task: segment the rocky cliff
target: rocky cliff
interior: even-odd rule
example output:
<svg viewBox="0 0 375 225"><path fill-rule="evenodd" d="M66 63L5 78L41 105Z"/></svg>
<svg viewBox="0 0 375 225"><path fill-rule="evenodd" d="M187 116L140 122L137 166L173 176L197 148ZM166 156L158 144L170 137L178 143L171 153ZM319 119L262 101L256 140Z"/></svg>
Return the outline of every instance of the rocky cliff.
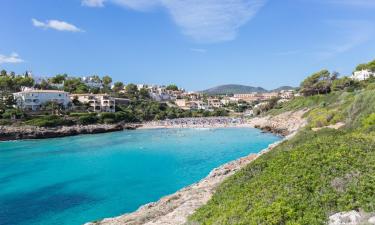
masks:
<svg viewBox="0 0 375 225"><path fill-rule="evenodd" d="M111 132L116 131L120 131L126 129L136 129L139 125L129 124L99 124L95 125L87 125L83 126L79 125L66 127L67 126L53 128L49 128L30 126L22 126L18 127L10 126L0 126L0 141L14 140L25 139L41 139L61 137L72 136L82 134L93 134Z"/></svg>

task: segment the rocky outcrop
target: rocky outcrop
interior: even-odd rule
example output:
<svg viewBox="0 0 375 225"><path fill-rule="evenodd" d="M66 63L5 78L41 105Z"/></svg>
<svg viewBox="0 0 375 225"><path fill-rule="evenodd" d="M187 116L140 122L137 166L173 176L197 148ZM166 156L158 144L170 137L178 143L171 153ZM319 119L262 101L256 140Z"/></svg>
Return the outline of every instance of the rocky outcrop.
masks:
<svg viewBox="0 0 375 225"><path fill-rule="evenodd" d="M193 214L195 210L206 204L210 200L216 189L224 180L239 170L253 161L261 155L266 153L276 147L280 142L272 144L266 149L257 154L253 154L243 158L233 161L213 170L206 178L171 195L162 198L157 202L151 203L140 207L137 211L114 218L110 218L95 222L86 224L87 225L179 225L186 224L189 216ZM282 134L286 136L285 141L295 135L299 128L303 127L306 123L302 117L304 110L292 113L285 113L281 115L273 117L269 117L256 118L251 121L252 126L258 125L260 127L271 127L270 131L274 131L278 129L285 131Z"/></svg>
<svg viewBox="0 0 375 225"><path fill-rule="evenodd" d="M0 126L0 141L14 140L27 139L41 139L61 137L71 136L83 134L93 134L110 132L119 131L126 129L135 129L140 125L132 124L99 124L95 125L86 125L66 126L53 128L49 128L30 126L18 126L20 127L12 126Z"/></svg>
<svg viewBox="0 0 375 225"><path fill-rule="evenodd" d="M375 224L375 213L366 213L362 211L354 211L353 209L353 211L337 213L329 217L329 225L360 225L369 224L367 225Z"/></svg>
<svg viewBox="0 0 375 225"><path fill-rule="evenodd" d="M284 136L287 136L294 133L307 124L307 121L302 117L308 110L301 110L293 112L287 112L274 116L255 117L249 120L247 123L254 127L262 130L265 132L269 132Z"/></svg>

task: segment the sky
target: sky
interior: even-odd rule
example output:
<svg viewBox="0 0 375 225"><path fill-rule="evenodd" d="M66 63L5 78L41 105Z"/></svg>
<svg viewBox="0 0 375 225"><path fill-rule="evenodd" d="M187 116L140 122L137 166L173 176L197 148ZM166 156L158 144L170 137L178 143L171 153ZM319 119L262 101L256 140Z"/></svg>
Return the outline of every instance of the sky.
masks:
<svg viewBox="0 0 375 225"><path fill-rule="evenodd" d="M375 58L375 0L56 0L52 1L38 0L1 0L0 35L0 68L21 73L30 70L36 76L51 76L61 73L77 76L98 75L109 75L116 81L127 83L166 84L174 83L181 87L194 91L204 89L223 84L239 84L264 87L270 89L285 85L298 86L305 77L314 72L324 69L338 72L343 75L349 75L357 64L370 61Z"/></svg>

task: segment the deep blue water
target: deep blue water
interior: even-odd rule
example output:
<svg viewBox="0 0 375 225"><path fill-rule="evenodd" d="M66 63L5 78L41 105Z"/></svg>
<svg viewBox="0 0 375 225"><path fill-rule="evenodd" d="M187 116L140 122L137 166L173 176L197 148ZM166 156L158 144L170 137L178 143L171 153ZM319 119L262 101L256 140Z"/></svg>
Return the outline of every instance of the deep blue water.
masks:
<svg viewBox="0 0 375 225"><path fill-rule="evenodd" d="M43 140L35 140L8 142L0 142L0 225L42 225L65 224L73 225L91 221L106 217L111 217L135 210L141 205L157 200L161 197L174 192L203 178L214 168L227 162L249 154L258 152L281 138L268 134L264 134L255 129L245 128L227 128L223 129L171 129L141 130Z"/></svg>

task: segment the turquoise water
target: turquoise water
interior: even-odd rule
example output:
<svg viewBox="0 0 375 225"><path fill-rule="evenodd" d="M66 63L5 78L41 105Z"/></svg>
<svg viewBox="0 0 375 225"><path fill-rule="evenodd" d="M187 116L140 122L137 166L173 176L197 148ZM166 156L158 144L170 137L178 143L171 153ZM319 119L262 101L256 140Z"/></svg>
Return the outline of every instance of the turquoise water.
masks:
<svg viewBox="0 0 375 225"><path fill-rule="evenodd" d="M268 134L264 134L255 129L245 128L227 128L223 129L165 129L128 131L95 135L89 135L47 140L36 140L9 142L0 142L0 225L26 225L80 224L106 217L111 217L136 210L141 205L157 200L161 197L172 193L203 178L214 168L227 162L249 154L258 152L281 138Z"/></svg>

